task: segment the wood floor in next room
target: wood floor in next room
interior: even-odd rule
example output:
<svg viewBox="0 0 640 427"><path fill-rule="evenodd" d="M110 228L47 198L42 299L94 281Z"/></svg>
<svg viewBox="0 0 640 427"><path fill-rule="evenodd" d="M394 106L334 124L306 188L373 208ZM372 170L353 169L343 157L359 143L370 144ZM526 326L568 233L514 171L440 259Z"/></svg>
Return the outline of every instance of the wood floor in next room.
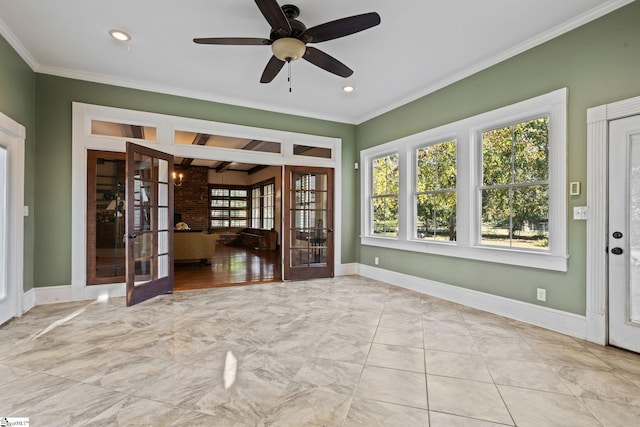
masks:
<svg viewBox="0 0 640 427"><path fill-rule="evenodd" d="M279 251L269 251L222 245L216 245L216 255L210 261L212 265L205 265L200 262L176 262L175 267L175 278L174 282L176 290L198 289L270 282L281 280L281 264Z"/></svg>

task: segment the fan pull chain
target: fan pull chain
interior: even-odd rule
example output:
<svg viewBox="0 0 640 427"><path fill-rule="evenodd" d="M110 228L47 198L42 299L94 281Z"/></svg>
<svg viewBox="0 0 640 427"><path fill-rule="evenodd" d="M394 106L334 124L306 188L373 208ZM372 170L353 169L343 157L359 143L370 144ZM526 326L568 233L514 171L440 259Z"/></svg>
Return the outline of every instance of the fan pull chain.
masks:
<svg viewBox="0 0 640 427"><path fill-rule="evenodd" d="M291 61L289 60L287 61L288 65L288 74L289 90L290 94L292 92L291 79Z"/></svg>

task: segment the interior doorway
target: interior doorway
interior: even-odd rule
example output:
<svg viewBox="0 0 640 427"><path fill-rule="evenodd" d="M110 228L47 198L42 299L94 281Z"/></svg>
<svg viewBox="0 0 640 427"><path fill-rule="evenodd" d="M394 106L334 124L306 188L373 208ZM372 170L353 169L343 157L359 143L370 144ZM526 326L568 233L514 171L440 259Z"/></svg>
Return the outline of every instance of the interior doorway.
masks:
<svg viewBox="0 0 640 427"><path fill-rule="evenodd" d="M272 168L277 168L276 188L281 188L282 172L283 165L307 166L333 169L336 181L340 182L342 174L342 156L341 141L337 138L231 124L79 103L73 102L72 199L72 262L71 299L76 300L91 299L104 296L125 296L125 287L121 281L87 285L87 153L91 150L97 150L124 153L128 141L173 155L176 173L175 188L176 198L187 185L190 179L188 170L180 179L180 168L184 166L198 166L198 162L217 162L207 173L213 175L210 182L216 184L230 184L227 178L231 173L235 162L253 166L252 179ZM187 222L192 229L214 231L220 224L211 226L216 219L208 216L214 209L206 204L210 201L207 183L189 198L205 203L204 215L194 224L184 221L187 216L176 207L176 214L183 214L183 222ZM335 248L333 252L333 262L340 266L341 255L341 224L337 219L334 229ZM283 233L278 229L282 223L282 214L278 211L273 218L279 252ZM341 187L335 189L334 209L338 219L341 206ZM220 236L222 240L219 247L226 243L228 236ZM249 243L257 237L249 234L246 238ZM281 199L276 199L276 208L281 209ZM257 238L261 242L253 248L264 246L264 239ZM246 228L259 228L251 222ZM236 223L232 224L229 217L229 226L241 227ZM278 260L279 265L282 270L282 261ZM263 224L260 228L269 228Z"/></svg>
<svg viewBox="0 0 640 427"><path fill-rule="evenodd" d="M175 216L174 221L176 290L229 286L278 281L282 280L280 244L281 229L282 167L240 162L184 158L177 157L175 166ZM201 136L194 138L202 141ZM259 146L251 142L254 147Z"/></svg>
<svg viewBox="0 0 640 427"><path fill-rule="evenodd" d="M174 255L175 290L230 286L278 281L282 280L282 265L280 245L281 216L281 167L240 163L227 163L222 171L219 161L192 160L186 163L183 158L176 158L175 177L171 179L174 197L173 225L176 236ZM125 281L125 259L126 199L125 195L126 169L125 153L89 150L87 154L87 213L87 263L87 285L97 285ZM206 242L206 246L201 246L201 240ZM205 232L212 236L200 236Z"/></svg>

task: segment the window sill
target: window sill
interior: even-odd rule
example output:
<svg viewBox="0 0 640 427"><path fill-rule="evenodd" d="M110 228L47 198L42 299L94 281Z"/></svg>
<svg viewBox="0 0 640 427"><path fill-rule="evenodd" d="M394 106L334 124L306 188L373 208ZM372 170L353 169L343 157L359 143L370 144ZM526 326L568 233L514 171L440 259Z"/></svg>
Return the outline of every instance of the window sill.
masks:
<svg viewBox="0 0 640 427"><path fill-rule="evenodd" d="M379 247L445 256L524 267L564 272L568 271L568 255L555 255L545 252L540 252L506 249L491 247L468 247L446 242L403 241L397 238L364 236L360 238L362 245Z"/></svg>

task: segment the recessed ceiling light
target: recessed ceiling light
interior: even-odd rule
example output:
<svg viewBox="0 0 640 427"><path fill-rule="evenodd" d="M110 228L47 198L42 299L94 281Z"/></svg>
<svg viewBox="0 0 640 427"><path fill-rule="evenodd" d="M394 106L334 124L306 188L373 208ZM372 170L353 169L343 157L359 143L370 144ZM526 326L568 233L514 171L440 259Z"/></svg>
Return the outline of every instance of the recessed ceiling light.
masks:
<svg viewBox="0 0 640 427"><path fill-rule="evenodd" d="M131 37L125 32L121 30L118 30L114 29L109 31L109 34L115 39L119 41L127 41L131 40Z"/></svg>
<svg viewBox="0 0 640 427"><path fill-rule="evenodd" d="M347 85L343 86L342 90L347 93L353 92L355 90L355 86L351 85Z"/></svg>

